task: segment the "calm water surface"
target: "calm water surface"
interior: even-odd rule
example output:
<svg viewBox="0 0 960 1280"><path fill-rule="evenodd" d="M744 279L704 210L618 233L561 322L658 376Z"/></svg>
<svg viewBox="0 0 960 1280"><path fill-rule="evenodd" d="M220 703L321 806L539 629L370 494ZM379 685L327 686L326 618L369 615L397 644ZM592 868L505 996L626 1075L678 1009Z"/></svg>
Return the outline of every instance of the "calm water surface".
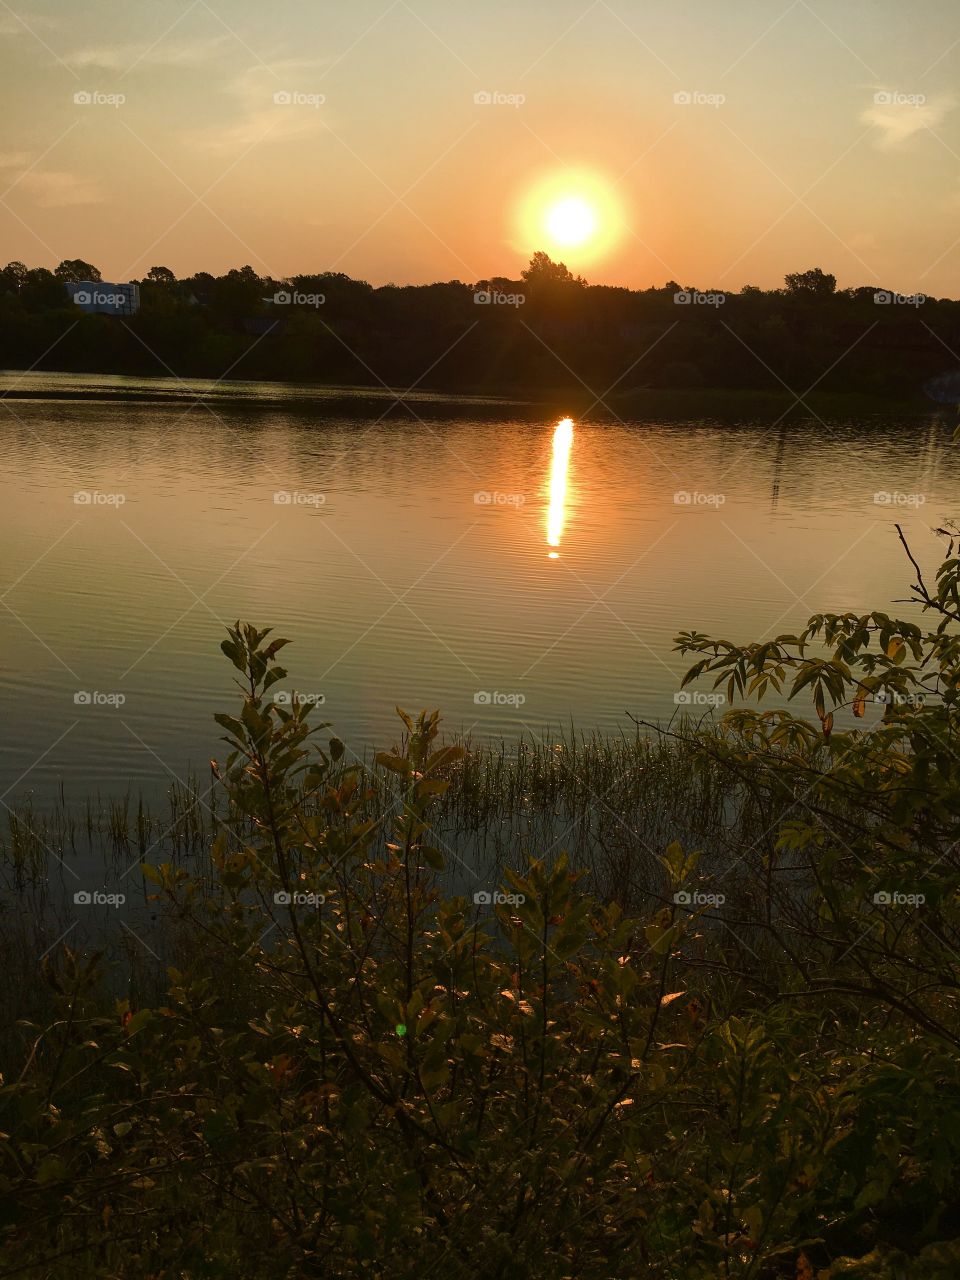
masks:
<svg viewBox="0 0 960 1280"><path fill-rule="evenodd" d="M564 404L540 416L528 407L411 397L410 412L391 410L389 396L370 393L361 405L324 392L304 404L302 389L236 385L233 403L195 404L210 384L9 374L1 376L3 463L0 479L0 797L50 796L61 779L75 800L91 789L155 793L220 751L212 712L233 707L232 668L218 650L225 626L240 616L294 640L287 652L290 680L279 687L323 701L322 714L356 750L396 739L394 706L441 708L448 728L481 737L546 733L571 720L581 729L630 729L628 715L668 719L687 661L672 651L672 637L683 628L743 641L797 629L813 611L880 607L905 594L909 579L892 524L901 521L920 562L933 568L939 554L932 528L960 510L960 469L946 418L718 422L711 420L562 423ZM77 388L144 395L162 388L176 397L167 403L55 400L54 394Z"/></svg>

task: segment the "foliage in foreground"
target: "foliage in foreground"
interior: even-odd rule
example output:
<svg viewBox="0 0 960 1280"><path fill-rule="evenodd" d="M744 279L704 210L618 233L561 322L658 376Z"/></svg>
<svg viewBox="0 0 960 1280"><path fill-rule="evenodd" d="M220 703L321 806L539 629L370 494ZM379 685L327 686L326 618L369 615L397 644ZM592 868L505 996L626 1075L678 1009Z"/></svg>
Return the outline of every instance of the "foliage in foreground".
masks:
<svg viewBox="0 0 960 1280"><path fill-rule="evenodd" d="M191 949L160 1007L104 1009L96 958L65 951L46 971L61 1009L0 1090L0 1275L510 1277L879 1277L945 1280L960 1273L958 1150L960 1146L960 1025L957 1018L958 732L960 565L951 553L931 593L918 572L917 593L941 621L933 634L881 614L815 618L805 634L743 648L688 634L679 646L705 655L692 674L712 671L739 690L812 689L820 727L783 713L734 712L720 757L776 819L724 881L675 842L663 854L659 901L638 919L586 895L563 857L508 874L499 903L441 896L435 875L457 851L440 847L429 826L429 811L450 784L460 748L437 745L437 715L405 716L402 746L377 761L403 785L385 854L366 805L364 771L342 768L343 745L316 746L306 706L271 702L282 641L239 623L222 646L241 676L240 715L218 717L231 747L221 778L244 828L225 822L215 841L212 884L168 864L148 871ZM884 699L883 721L864 730L866 699ZM858 727L835 732L831 714L849 704ZM833 647L825 658L808 651L817 638Z"/></svg>

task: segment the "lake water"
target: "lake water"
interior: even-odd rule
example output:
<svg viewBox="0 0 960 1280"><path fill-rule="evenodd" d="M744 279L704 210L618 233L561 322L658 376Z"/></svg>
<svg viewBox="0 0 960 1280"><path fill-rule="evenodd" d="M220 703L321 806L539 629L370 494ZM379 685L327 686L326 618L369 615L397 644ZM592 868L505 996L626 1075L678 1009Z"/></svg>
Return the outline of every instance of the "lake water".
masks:
<svg viewBox="0 0 960 1280"><path fill-rule="evenodd" d="M1 377L3 447L0 486L0 795L7 804L31 791L40 802L63 780L69 800L89 791L156 793L221 751L212 714L235 706L231 666L218 650L226 624L240 617L289 636L287 690L323 701L322 714L355 751L396 740L394 706L441 708L447 729L481 738L551 733L562 722L586 730L632 728L626 715L667 720L688 660L672 652L672 637L684 628L745 642L797 629L813 611L882 607L906 595L910 576L892 525L899 519L919 560L932 571L940 556L932 528L960 510L960 464L946 416L859 419L575 421L557 430L568 406L535 407L412 395L401 410L384 393L355 398L299 388L7 373Z"/></svg>

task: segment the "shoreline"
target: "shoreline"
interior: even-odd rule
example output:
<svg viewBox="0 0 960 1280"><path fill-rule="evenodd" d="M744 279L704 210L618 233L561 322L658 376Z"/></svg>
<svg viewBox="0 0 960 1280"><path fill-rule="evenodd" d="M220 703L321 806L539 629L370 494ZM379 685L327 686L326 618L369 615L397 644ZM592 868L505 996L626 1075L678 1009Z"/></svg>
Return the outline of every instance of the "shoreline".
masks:
<svg viewBox="0 0 960 1280"><path fill-rule="evenodd" d="M408 400L426 408L449 407L526 410L534 414L558 412L558 403L573 416L589 414L588 420L617 420L625 414L686 413L721 417L726 413L780 414L784 419L807 415L855 413L889 417L906 414L917 417L951 416L955 411L924 398L897 399L858 392L814 392L799 399L792 392L773 390L714 388L646 388L606 394L602 402L581 388L543 389L522 396L508 388L455 390L439 387L411 390L262 380L158 379L141 375L57 372L37 375L36 371L3 370L3 375L44 377L126 379L135 384L145 381L168 381L170 390L156 386L139 390L135 386L51 387L0 387L0 399L19 402L103 403L183 406L184 402L270 410L333 404L383 403L394 396L397 406ZM251 394L239 389L253 386L291 388L293 393L276 395ZM193 382L209 383L210 391L190 389Z"/></svg>

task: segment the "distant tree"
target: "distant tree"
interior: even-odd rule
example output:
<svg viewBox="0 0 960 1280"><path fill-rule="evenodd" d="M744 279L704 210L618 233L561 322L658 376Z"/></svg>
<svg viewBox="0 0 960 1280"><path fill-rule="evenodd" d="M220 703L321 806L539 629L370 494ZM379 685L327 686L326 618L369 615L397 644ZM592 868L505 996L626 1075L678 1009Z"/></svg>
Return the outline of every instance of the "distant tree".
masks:
<svg viewBox="0 0 960 1280"><path fill-rule="evenodd" d="M238 281L257 288L261 287L263 282L261 278L250 265L246 265L239 269L233 269L227 273L226 279L230 281Z"/></svg>
<svg viewBox="0 0 960 1280"><path fill-rule="evenodd" d="M533 255L527 268L521 272L522 279L529 286L535 286L543 284L576 284L582 286L587 282L581 277L573 275L564 263L555 263L544 251L537 251Z"/></svg>
<svg viewBox="0 0 960 1280"><path fill-rule="evenodd" d="M750 297L757 297L762 296L763 290L758 286L750 284L744 284L740 291L741 296Z"/></svg>
<svg viewBox="0 0 960 1280"><path fill-rule="evenodd" d="M836 289L836 279L834 275L825 273L818 267L802 272L792 273L785 276L785 283L788 294L795 296L814 296L821 297L833 294Z"/></svg>
<svg viewBox="0 0 960 1280"><path fill-rule="evenodd" d="M167 286L177 284L177 279L172 270L164 266L154 266L149 271L146 278L149 282Z"/></svg>
<svg viewBox="0 0 960 1280"><path fill-rule="evenodd" d="M184 280L183 283L196 291L207 292L213 289L216 283L216 279L210 272L198 272L195 275Z"/></svg>
<svg viewBox="0 0 960 1280"><path fill-rule="evenodd" d="M45 268L33 268L28 271L21 290L21 295L29 306L40 308L56 308L68 305L62 281L52 272Z"/></svg>
<svg viewBox="0 0 960 1280"><path fill-rule="evenodd" d="M328 302L348 309L365 301L373 292L372 286L366 281L356 280L341 272L320 272L320 273L297 275L291 278L294 289L298 292L323 295Z"/></svg>
<svg viewBox="0 0 960 1280"><path fill-rule="evenodd" d="M0 289L4 292L19 292L28 279L29 273L24 263L14 260L9 263L0 273Z"/></svg>
<svg viewBox="0 0 960 1280"><path fill-rule="evenodd" d="M303 287L307 284L314 284L329 289L337 287L360 291L369 294L373 288L368 282L355 279L342 272L325 271L320 272L297 275L290 277L299 287Z"/></svg>
<svg viewBox="0 0 960 1280"><path fill-rule="evenodd" d="M213 286L213 306L233 324L260 313L263 294L270 284L257 274L251 266L247 265L239 269L232 269L227 274L216 279Z"/></svg>
<svg viewBox="0 0 960 1280"><path fill-rule="evenodd" d="M80 259L62 261L56 269L54 274L57 279L64 283L74 283L82 281L101 282L102 278L100 271L95 266Z"/></svg>

